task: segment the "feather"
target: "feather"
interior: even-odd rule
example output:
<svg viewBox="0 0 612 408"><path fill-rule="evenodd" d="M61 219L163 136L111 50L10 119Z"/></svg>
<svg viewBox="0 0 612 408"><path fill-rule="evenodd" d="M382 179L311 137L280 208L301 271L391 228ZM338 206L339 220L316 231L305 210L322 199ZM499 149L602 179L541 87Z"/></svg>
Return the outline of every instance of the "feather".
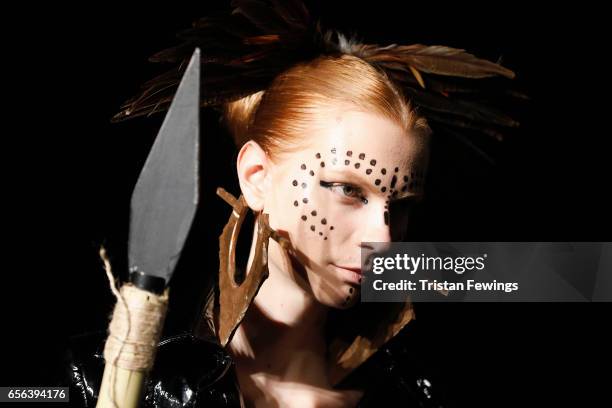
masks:
<svg viewBox="0 0 612 408"><path fill-rule="evenodd" d="M152 55L149 61L175 64L172 68L145 83L138 94L124 103L120 112L111 119L115 122L135 117L155 114L168 108L193 49L198 46L202 51L201 62L207 66L202 81L201 106L218 106L265 89L279 73L298 62L307 61L321 55L349 54L361 58L380 70L396 83L431 124L434 130L452 133L486 160L491 159L468 138L467 134L481 134L501 141L504 136L501 129L511 129L520 125L509 115L495 108L501 97L528 99L527 95L508 87L507 79L515 78L514 72L498 63L479 58L463 50L440 45L429 46L421 44L402 45L392 44L384 46L366 43L333 30L324 30L319 22L312 19L302 0L232 0L232 12L224 11L196 20L193 25L177 34L178 44Z"/></svg>
<svg viewBox="0 0 612 408"><path fill-rule="evenodd" d="M311 23L310 15L308 10L303 2L299 0L272 0L273 7L279 15L286 23L286 24L294 29L307 31Z"/></svg>
<svg viewBox="0 0 612 408"><path fill-rule="evenodd" d="M453 117L441 115L437 112L429 110L425 108L420 110L427 118L429 123L437 125L441 124L445 125L445 129L453 128L466 129L489 137L499 142L503 141L505 139L505 135L493 127L475 123L458 117Z"/></svg>
<svg viewBox="0 0 612 408"><path fill-rule="evenodd" d="M454 137L469 148L469 150L473 151L490 165L495 165L495 162L492 157L476 145L465 136L462 134L453 130L452 127L437 124L435 131L436 130L440 130L444 133Z"/></svg>
<svg viewBox="0 0 612 408"><path fill-rule="evenodd" d="M367 61L374 63L399 62L414 67L420 71L427 73L449 76L454 76L478 79L500 75L511 79L515 77L514 72L490 61L478 58L462 49L457 49L444 46L427 46L419 44L404 46L397 46L391 49L386 49L381 52L376 52L377 46L370 46L374 49L364 50Z"/></svg>
<svg viewBox="0 0 612 408"><path fill-rule="evenodd" d="M462 116L471 120L485 124L492 124L500 126L513 127L518 127L520 124L507 115L492 108L478 103L464 100L457 100L440 96L436 94L421 91L415 88L405 88L405 90L412 99L419 105L425 106L434 111Z"/></svg>
<svg viewBox="0 0 612 408"><path fill-rule="evenodd" d="M276 34L286 32L287 28L285 23L265 1L257 0L237 0L232 2L232 6L235 7L232 14L241 14L262 31L267 33Z"/></svg>
<svg viewBox="0 0 612 408"><path fill-rule="evenodd" d="M424 81L421 75L417 69L412 66L409 66L409 68L412 73L420 86L424 89L426 88Z"/></svg>

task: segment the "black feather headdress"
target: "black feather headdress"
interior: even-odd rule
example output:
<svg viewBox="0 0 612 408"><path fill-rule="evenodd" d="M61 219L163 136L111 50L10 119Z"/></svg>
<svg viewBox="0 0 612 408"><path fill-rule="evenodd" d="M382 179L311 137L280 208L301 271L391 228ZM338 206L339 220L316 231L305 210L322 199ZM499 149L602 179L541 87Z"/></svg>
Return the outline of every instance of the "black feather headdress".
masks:
<svg viewBox="0 0 612 408"><path fill-rule="evenodd" d="M332 30L325 30L312 19L302 0L232 0L232 12L219 13L199 19L191 28L179 33L180 44L157 53L149 59L153 62L174 63L174 68L145 83L137 96L127 101L112 121L117 121L163 111L168 108L187 63L195 47L202 49L203 72L201 98L201 106L219 106L265 89L277 75L297 63L325 55L349 54L361 58L384 72L397 83L427 119L434 131L440 129L456 135L479 152L477 147L462 135L466 132L489 136L496 140L502 140L506 130L518 127L518 122L500 110L493 107L491 101L504 95L513 98L526 98L522 94L509 88L506 82L495 78L511 79L515 77L514 72L498 64L475 56L463 50L439 45L429 46L419 44L382 46L374 44L364 44Z"/></svg>

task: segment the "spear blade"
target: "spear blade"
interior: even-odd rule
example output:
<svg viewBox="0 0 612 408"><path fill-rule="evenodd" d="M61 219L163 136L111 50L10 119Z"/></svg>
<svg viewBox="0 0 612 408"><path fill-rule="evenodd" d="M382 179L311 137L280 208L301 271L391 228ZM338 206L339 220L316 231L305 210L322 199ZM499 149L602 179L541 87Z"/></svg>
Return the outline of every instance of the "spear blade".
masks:
<svg viewBox="0 0 612 408"><path fill-rule="evenodd" d="M133 283L152 292L160 292L169 281L173 273L194 218L199 198L199 103L200 81L200 50L196 49L186 69L175 95L134 189L131 201L131 207L128 251L130 276Z"/></svg>

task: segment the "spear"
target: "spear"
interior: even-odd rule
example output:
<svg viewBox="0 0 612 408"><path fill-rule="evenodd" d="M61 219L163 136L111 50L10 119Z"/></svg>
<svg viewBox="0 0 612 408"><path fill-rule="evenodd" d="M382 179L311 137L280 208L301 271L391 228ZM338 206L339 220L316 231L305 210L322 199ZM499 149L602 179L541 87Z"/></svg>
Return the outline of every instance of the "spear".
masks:
<svg viewBox="0 0 612 408"><path fill-rule="evenodd" d="M153 365L156 349L163 327L168 301L168 284L173 273L194 218L199 198L198 162L199 158L199 101L200 79L200 51L196 48L185 71L171 105L142 170L132 195L128 251L130 280L118 291L113 287L117 300L109 327L104 353L106 363L98 400L97 407L137 407L140 401L147 375Z"/></svg>

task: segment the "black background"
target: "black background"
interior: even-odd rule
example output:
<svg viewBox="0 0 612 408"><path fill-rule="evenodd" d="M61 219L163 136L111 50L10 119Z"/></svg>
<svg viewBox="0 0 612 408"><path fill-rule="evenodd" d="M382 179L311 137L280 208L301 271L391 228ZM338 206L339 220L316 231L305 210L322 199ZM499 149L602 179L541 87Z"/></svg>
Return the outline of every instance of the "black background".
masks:
<svg viewBox="0 0 612 408"><path fill-rule="evenodd" d="M72 6L28 4L5 15L9 25L4 26L4 90L3 168L5 213L2 298L2 385L48 385L61 369L61 350L68 335L103 328L113 301L96 252L102 243L108 249L116 272L124 271L130 193L161 121L160 117L119 124L108 123L122 102L136 92L140 84L162 70L145 60L154 52L174 44L174 33L211 9L224 6L225 1L131 6L122 3ZM604 85L610 76L603 69L600 12L587 5L535 9L532 3L457 4L377 1L372 3L307 1L311 10L326 26L359 33L366 42L442 44L462 48L493 61L502 56L504 64L518 73L517 85L528 92L532 100L520 108L521 131L493 149L497 165L487 165L451 139L439 143L449 166L440 166L440 188L432 187L425 214L423 238L439 240L520 241L610 241L610 167L605 122L608 105ZM420 334L419 351L431 361L430 368L450 406L597 405L609 382L610 304L449 304L445 305L418 305L414 330ZM189 244L175 278L179 300L174 300L168 331L188 326L198 302L197 286L217 259L216 239L228 211L212 194L218 184L236 192L229 139L212 136L204 163L204 198ZM209 111L202 119L214 130L216 117Z"/></svg>

